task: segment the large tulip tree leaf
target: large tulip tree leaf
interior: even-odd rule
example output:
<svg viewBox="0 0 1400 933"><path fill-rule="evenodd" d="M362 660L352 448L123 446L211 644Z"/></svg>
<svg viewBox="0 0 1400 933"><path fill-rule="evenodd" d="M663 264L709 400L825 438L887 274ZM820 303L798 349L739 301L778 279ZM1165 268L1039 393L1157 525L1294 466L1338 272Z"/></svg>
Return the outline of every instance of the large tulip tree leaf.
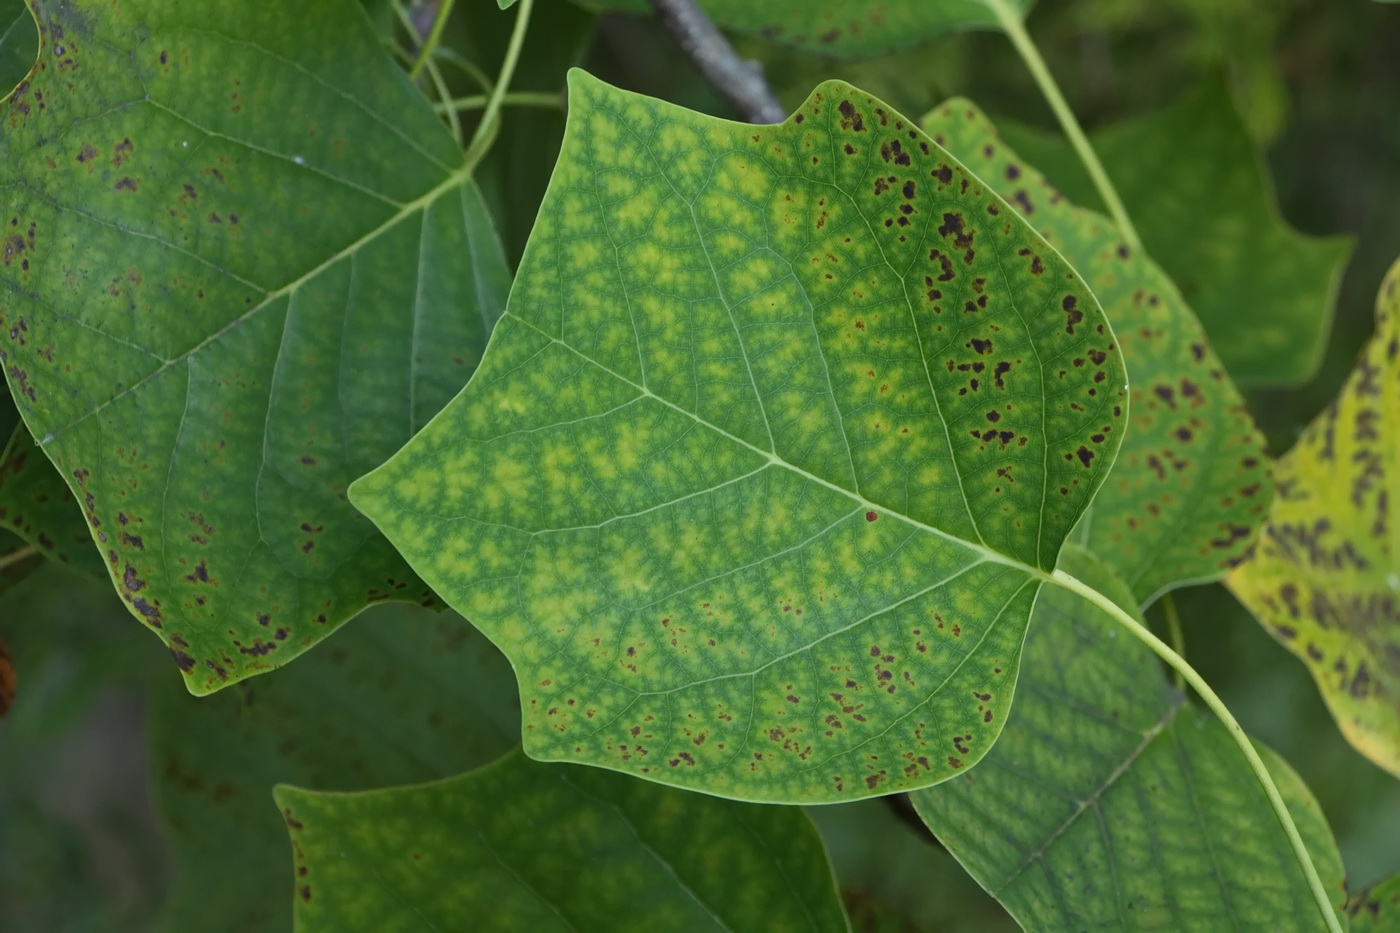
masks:
<svg viewBox="0 0 1400 933"><path fill-rule="evenodd" d="M1156 656L1110 617L1065 590L1051 588L1041 600L1027 640L1016 704L1001 737L977 769L961 778L912 794L916 809L945 846L1029 931L1267 929L1281 932L1322 930L1323 921L1291 846L1258 781L1223 723L1189 705L1165 678ZM1305 785L1280 757L1259 748L1338 909L1345 902L1344 869L1329 827ZM1108 566L1073 544L1064 552L1066 569L1134 613L1134 596Z"/></svg>
<svg viewBox="0 0 1400 933"><path fill-rule="evenodd" d="M1111 220L1068 202L1006 145L983 114L967 101L954 99L927 115L924 128L978 176L989 181L1086 279L1114 327L1130 378L1131 419L1118 459L1077 540L1110 564L1131 586L1141 605L1170 587L1219 579L1245 553L1271 502L1272 491L1265 442L1196 319L1169 278L1148 256L1125 245Z"/></svg>
<svg viewBox="0 0 1400 933"><path fill-rule="evenodd" d="M321 793L283 786L275 791L292 839L297 865L296 927L299 933L413 930L572 931L789 931L846 933L848 926L819 834L800 809L739 803L667 788L600 770L536 763L517 752L467 775L431 784L349 794Z"/></svg>
<svg viewBox="0 0 1400 933"><path fill-rule="evenodd" d="M419 429L465 383L503 301L508 277L485 210L451 138L378 42L354 2L257 6L225 0L200 4L36 2L43 47L37 68L0 113L0 184L4 192L0 357L27 422L79 500L111 579L131 610L169 645L193 692L202 693L284 663L376 599L430 597L399 556L347 502L345 488Z"/></svg>
<svg viewBox="0 0 1400 933"><path fill-rule="evenodd" d="M838 58L871 58L922 43L950 32L1001 28L993 5L1002 4L1014 15L1024 19L1034 0L888 0L876 4L863 0L766 0L760 4L747 0L700 0L699 5L717 24L731 31ZM651 8L647 0L576 0L592 9L649 14Z"/></svg>
<svg viewBox="0 0 1400 933"><path fill-rule="evenodd" d="M480 370L464 392L394 459L352 487L352 496L436 590L507 652L521 681L526 751L537 759L583 761L726 796L784 803L851 799L934 783L976 762L995 739L1008 706L1023 634L1038 589L1113 461L1126 417L1124 376L1113 335L1085 284L1008 206L896 112L843 83L824 83L787 122L767 128L728 123L625 92L574 71L564 147L510 299Z"/></svg>
<svg viewBox="0 0 1400 933"><path fill-rule="evenodd" d="M206 933L285 933L292 928L293 862L283 822L272 799L272 787L282 781L344 792L437 779L491 762L515 745L519 721L511 672L503 657L483 637L457 616L400 605L375 607L289 669L239 685L212 698L194 699L171 682L155 686L152 705L154 796L170 842L176 879L159 928Z"/></svg>
<svg viewBox="0 0 1400 933"><path fill-rule="evenodd" d="M1351 933L1400 933L1400 875L1395 875L1351 897L1347 907Z"/></svg>
<svg viewBox="0 0 1400 933"><path fill-rule="evenodd" d="M1400 342L1400 264L1394 264L1379 289L1375 331L1338 398L1314 420L1274 470L1279 492L1266 524L1250 557L1230 574L1228 586L1270 632L1307 664L1335 719L1350 742L1380 766L1400 777L1400 542L1400 527L1389 507L1400 500Z"/></svg>
<svg viewBox="0 0 1400 933"><path fill-rule="evenodd" d="M1233 378L1245 386L1298 384L1307 380L1317 371L1327 340L1342 272L1355 243L1352 237L1313 237L1296 232L1279 216L1271 180L1222 79L1207 82L1164 110L1093 133L1091 139L1122 198L1149 253L1173 279L1197 314ZM1074 151L1061 136L1004 124L1000 127L1006 140L1075 202L1097 208L1101 201Z"/></svg>

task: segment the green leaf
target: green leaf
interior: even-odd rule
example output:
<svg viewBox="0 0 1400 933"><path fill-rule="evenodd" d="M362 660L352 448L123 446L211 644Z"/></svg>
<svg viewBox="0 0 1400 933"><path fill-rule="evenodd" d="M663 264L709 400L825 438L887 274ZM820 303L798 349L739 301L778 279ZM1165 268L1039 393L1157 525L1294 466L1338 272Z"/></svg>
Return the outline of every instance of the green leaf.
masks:
<svg viewBox="0 0 1400 933"><path fill-rule="evenodd" d="M700 0L699 5L715 23L731 31L839 58L871 58L930 40L946 33L976 29L999 29L998 20L991 7L994 2L1001 2L1016 15L1023 19L1035 0L890 0L878 4L861 0L825 0L815 3L804 0L767 0L758 4L749 0ZM652 12L648 0L575 0L590 9L644 14Z"/></svg>
<svg viewBox="0 0 1400 933"><path fill-rule="evenodd" d="M298 859L296 927L302 933L474 928L501 931L609 930L619 933L663 930L844 931L848 928L820 838L801 810L741 804L656 786L598 770L534 763L517 752L470 774L432 784L352 794L330 794L280 786L276 790Z"/></svg>
<svg viewBox="0 0 1400 933"><path fill-rule="evenodd" d="M1311 237L1296 232L1279 217L1271 180L1222 79L1205 83L1168 109L1094 133L1090 139L1111 177L1150 255L1161 265L1196 312L1234 380L1245 386L1299 384L1315 375L1326 345L1342 271L1355 243L1352 237ZM1102 204L1072 149L1061 137L1002 123L1001 134L1030 163L1037 166L1072 200L1095 209Z"/></svg>
<svg viewBox="0 0 1400 933"><path fill-rule="evenodd" d="M40 555L97 580L106 581L107 573L101 558L91 546L91 537L80 506L46 457L39 451L27 428L21 425L13 431L8 445L0 456L0 525L39 549Z"/></svg>
<svg viewBox="0 0 1400 933"><path fill-rule="evenodd" d="M284 933L291 928L293 866L284 827L270 796L274 783L290 782L337 790L354 790L442 778L493 760L512 746L519 731L512 675L503 658L475 630L458 618L396 606L375 608L289 670L247 683L212 698L195 700L168 683L155 690L152 716L154 795L168 832L177 880L164 916L163 930L208 933Z"/></svg>
<svg viewBox="0 0 1400 933"><path fill-rule="evenodd" d="M1351 744L1390 773L1400 775L1400 551L1395 545L1396 527L1389 505L1400 500L1400 456L1395 443L1400 434L1400 411L1394 398L1400 385L1400 321L1400 264L1394 264L1380 287L1374 332L1337 400L1312 422L1289 453L1274 467L1279 494L1252 555L1226 578L1228 586L1274 636L1307 664L1330 710Z"/></svg>
<svg viewBox="0 0 1400 933"><path fill-rule="evenodd" d="M35 64L39 46L39 36L35 19L23 0L0 0L0 92L7 96L26 76Z"/></svg>
<svg viewBox="0 0 1400 933"><path fill-rule="evenodd" d="M998 903L988 895L921 826L916 833L909 823L895 816L889 804L898 798L887 797L846 804L810 807L806 811L820 831L833 864L854 929L861 933L888 930L904 933L1011 933L1020 929Z"/></svg>
<svg viewBox="0 0 1400 933"><path fill-rule="evenodd" d="M290 660L375 599L430 597L398 555L346 502L345 487L410 437L458 390L474 367L509 280L489 220L455 145L416 90L380 47L361 9L353 1L257 7L227 0L176 7L153 0L120 6L86 1L37 4L48 42L32 82L4 109L0 156L7 233L0 304L0 355L27 422L81 503L114 584L135 615L166 640L194 693L203 693Z"/></svg>
<svg viewBox="0 0 1400 933"><path fill-rule="evenodd" d="M1077 537L1130 584L1140 606L1173 587L1219 579L1243 556L1272 499L1272 486L1264 441L1198 322L1169 278L1146 254L1129 250L1108 218L1072 205L1006 146L984 114L966 100L947 102L924 118L924 128L977 175L988 182L1076 267L1100 302L1117 335L1130 381L1131 422L1114 468Z"/></svg>
<svg viewBox="0 0 1400 933"><path fill-rule="evenodd" d="M838 801L931 784L975 763L996 738L1009 703L1024 629L1037 591L1113 459L1124 424L1124 376L1113 337L1091 293L1061 259L1000 200L898 114L844 83L823 84L785 124L761 128L721 121L619 90L574 71L564 147L503 319L470 386L397 456L352 487L352 496L433 587L507 652L521 680L526 752L539 759L587 762L729 797L780 802Z"/></svg>
<svg viewBox="0 0 1400 933"><path fill-rule="evenodd" d="M1400 875L1395 875L1351 897L1347 905L1351 933L1400 933Z"/></svg>
<svg viewBox="0 0 1400 933"><path fill-rule="evenodd" d="M912 795L920 815L969 872L1008 908L1026 930L1107 929L1225 929L1318 930L1322 924L1305 878L1260 785L1220 721L1194 709L1167 683L1155 655L1108 616L1063 590L1049 589L1040 603L1027 643L1016 708L999 741L973 773ZM1281 758L1259 748L1338 907L1345 901L1342 861L1320 811L1304 784ZM1064 552L1064 568L1133 613L1134 596L1105 564L1073 545Z"/></svg>

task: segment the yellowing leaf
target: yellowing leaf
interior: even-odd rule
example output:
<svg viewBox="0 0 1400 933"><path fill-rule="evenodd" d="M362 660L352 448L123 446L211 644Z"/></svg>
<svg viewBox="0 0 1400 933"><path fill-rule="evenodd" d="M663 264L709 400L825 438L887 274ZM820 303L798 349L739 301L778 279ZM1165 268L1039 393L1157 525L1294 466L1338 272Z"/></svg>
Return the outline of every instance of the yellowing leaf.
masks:
<svg viewBox="0 0 1400 933"><path fill-rule="evenodd" d="M1377 304L1376 330L1338 398L1310 426L1274 470L1278 493L1268 521L1251 556L1227 578L1229 587L1266 627L1308 665L1331 711L1351 743L1378 764L1400 777L1400 554L1400 537L1391 506L1400 501L1400 310L1400 265L1397 261L1382 283Z"/></svg>

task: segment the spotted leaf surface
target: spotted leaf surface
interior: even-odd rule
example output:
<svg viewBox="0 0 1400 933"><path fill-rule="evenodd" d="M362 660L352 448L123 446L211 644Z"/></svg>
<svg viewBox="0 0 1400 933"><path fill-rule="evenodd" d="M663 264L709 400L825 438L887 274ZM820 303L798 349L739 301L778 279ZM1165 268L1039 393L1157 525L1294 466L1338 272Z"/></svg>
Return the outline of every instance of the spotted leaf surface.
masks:
<svg viewBox="0 0 1400 933"><path fill-rule="evenodd" d="M44 557L99 580L107 580L105 565L91 545L91 537L80 506L65 483L41 451L26 428L18 425L0 457L0 526L37 548Z"/></svg>
<svg viewBox="0 0 1400 933"><path fill-rule="evenodd" d="M1165 110L1094 133L1092 139L1150 254L1172 278L1199 317L1234 380L1245 386L1298 384L1316 373L1328 337L1341 273L1354 246L1352 237L1307 237L1288 226L1278 214L1272 182L1223 81L1208 82ZM1079 204L1096 207L1101 204L1075 153L1062 137L1005 124L1001 131L1022 156L1045 172L1053 183Z"/></svg>
<svg viewBox="0 0 1400 933"><path fill-rule="evenodd" d="M1351 933L1400 933L1400 876L1393 876L1353 896L1347 906Z"/></svg>
<svg viewBox="0 0 1400 933"><path fill-rule="evenodd" d="M385 459L465 383L504 300L508 279L489 220L452 139L375 38L361 9L350 1L249 8L232 0L186 5L140 0L119 4L36 2L43 47L36 70L0 112L4 242L0 307L0 358L26 421L78 499L107 572L134 615L167 642L192 691L202 693L289 661L374 599L430 597L423 584L345 498L348 482Z"/></svg>
<svg viewBox="0 0 1400 933"><path fill-rule="evenodd" d="M1308 428L1274 470L1279 493L1252 555L1228 577L1228 586L1270 632L1307 664L1334 717L1351 743L1379 765L1400 777L1400 549L1390 503L1400 501L1400 406L1396 400L1400 385L1400 321L1400 264L1395 263L1379 289L1375 331L1338 398Z"/></svg>
<svg viewBox="0 0 1400 933"><path fill-rule="evenodd" d="M297 867L296 923L299 933L420 930L426 922L435 929L487 929L501 933L586 930L633 931L846 931L848 927L819 835L800 809L736 803L639 782L599 770L536 763L517 752L470 774L432 784L352 794L319 793L283 786L275 792L291 836Z"/></svg>
<svg viewBox="0 0 1400 933"><path fill-rule="evenodd" d="M1224 725L1194 708L1166 681L1156 656L1108 616L1067 591L1051 588L1042 597L1028 638L1015 707L999 741L975 772L911 796L920 815L954 857L1030 931L1089 930L1242 930L1315 931L1324 928L1316 903L1269 801ZM1344 869L1330 830L1306 786L1281 758L1259 748L1338 909L1345 902ZM1067 570L1133 612L1134 596L1106 565L1073 544L1064 555Z"/></svg>
<svg viewBox="0 0 1400 933"><path fill-rule="evenodd" d="M722 28L838 58L867 58L916 45L952 31L999 28L992 4L1002 2L1017 15L1024 17L1034 0L888 0L876 4L861 0L765 0L762 4L737 0L700 0L699 6ZM652 10L646 0L577 0L589 8L646 14Z"/></svg>
<svg viewBox="0 0 1400 933"><path fill-rule="evenodd" d="M1244 554L1269 506L1273 492L1264 440L1197 320L1168 276L1147 255L1129 250L1107 217L1072 205L1009 148L983 113L965 100L953 100L927 115L924 127L978 176L985 179L1084 275L1114 327L1130 377L1131 419L1118 459L1077 539L1103 558L1129 583L1141 605L1171 587L1219 579Z"/></svg>
<svg viewBox="0 0 1400 933"><path fill-rule="evenodd" d="M759 128L712 119L609 87L574 71L564 148L504 316L476 378L452 404L388 464L357 483L351 494L431 585L510 655L522 685L526 752L537 758L588 762L726 796L784 802L839 800L928 785L973 764L993 742L1007 708L1025 626L1038 588L1112 462L1127 415L1116 342L1088 288L1014 212L900 115L844 83L823 84L785 124Z"/></svg>
<svg viewBox="0 0 1400 933"><path fill-rule="evenodd" d="M284 933L292 929L294 868L284 826L270 794L276 782L291 782L329 790L350 791L437 779L488 763L515 745L519 727L511 672L505 660L479 633L451 613L431 614L407 605L374 607L292 668L239 685L212 698L194 699L170 682L156 685L151 713L153 797L164 822L178 876L161 918L160 930L211 933Z"/></svg>

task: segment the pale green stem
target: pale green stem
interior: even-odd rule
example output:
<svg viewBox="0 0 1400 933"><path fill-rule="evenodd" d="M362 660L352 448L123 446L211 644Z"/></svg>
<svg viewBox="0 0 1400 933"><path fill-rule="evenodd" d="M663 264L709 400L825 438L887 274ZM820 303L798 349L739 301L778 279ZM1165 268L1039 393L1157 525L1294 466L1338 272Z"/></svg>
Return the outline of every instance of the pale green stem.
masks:
<svg viewBox="0 0 1400 933"><path fill-rule="evenodd" d="M1112 183L1020 18L1005 0L983 0L995 15L1031 73L1089 174L1099 194L1128 246L1136 251L1141 251L1141 241Z"/></svg>
<svg viewBox="0 0 1400 933"><path fill-rule="evenodd" d="M503 96L502 102L503 106L527 106L560 109L564 103L562 94L548 92L510 92ZM440 113L483 109L489 102L488 95L481 94L441 101L433 105L435 110Z"/></svg>
<svg viewBox="0 0 1400 933"><path fill-rule="evenodd" d="M454 65L479 85L485 94L490 94L493 84L489 76L476 64L449 47L442 47L437 50L435 57L445 63Z"/></svg>
<svg viewBox="0 0 1400 933"><path fill-rule="evenodd" d="M452 11L455 0L440 0L440 4L432 25L427 36L419 50L417 57L412 66L409 73L411 79L415 80L426 65L440 41L443 31Z"/></svg>
<svg viewBox="0 0 1400 933"><path fill-rule="evenodd" d="M1265 793L1288 839L1330 933L1343 933L1343 929L1305 845L1275 783L1247 735L1220 699L1199 674L1174 650L1110 599L1067 573L1057 569L1051 576L1052 581L1077 594L1121 624L1152 650L1187 682L1222 722L1247 759Z"/></svg>
<svg viewBox="0 0 1400 933"><path fill-rule="evenodd" d="M1164 594L1161 601L1167 625L1168 635L1173 650L1184 659L1185 655L1185 649L1184 636L1178 611L1172 593ZM1173 669L1173 676L1175 684L1178 689L1184 689L1184 680L1180 672Z"/></svg>
<svg viewBox="0 0 1400 933"><path fill-rule="evenodd" d="M482 159L496 137L500 110L520 56L534 0L519 0L516 19L499 75L491 91L481 120L465 154L465 168L470 172Z"/></svg>
<svg viewBox="0 0 1400 933"><path fill-rule="evenodd" d="M33 545L29 545L6 555L0 555L0 572L9 567L20 563L39 553L38 548Z"/></svg>
<svg viewBox="0 0 1400 933"><path fill-rule="evenodd" d="M427 71L433 83L439 98L439 102L433 106L437 112L446 116L454 138L460 148L463 143L462 129L457 109L449 106L444 109L438 109L442 103L451 101L450 92L436 63L430 60L427 66Z"/></svg>

